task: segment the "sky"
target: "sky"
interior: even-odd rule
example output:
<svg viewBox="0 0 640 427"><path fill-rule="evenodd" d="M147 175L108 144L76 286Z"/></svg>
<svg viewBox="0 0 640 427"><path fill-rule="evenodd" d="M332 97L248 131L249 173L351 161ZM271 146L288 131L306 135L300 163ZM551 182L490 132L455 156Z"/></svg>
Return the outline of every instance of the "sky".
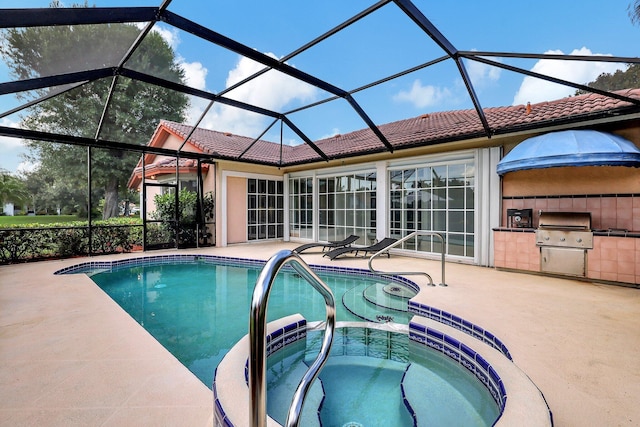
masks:
<svg viewBox="0 0 640 427"><path fill-rule="evenodd" d="M446 2L431 0L413 0L417 7L456 49L463 51L482 51L639 57L640 25L633 25L627 13L632 0L603 0L514 2L510 0L479 2L472 0ZM443 51L401 11L391 3L310 49L287 60L288 65L348 91L443 56ZM167 9L273 58L280 59L373 4L375 0L325 0L321 2L277 1L173 0ZM448 60L354 94L356 101L377 125L433 112L473 108L468 92L453 61ZM259 63L205 42L165 24L153 26L172 47L190 87L217 93L264 67ZM473 61L464 61L482 108L548 101L572 95L576 90ZM225 96L279 112L288 112L332 96L328 92L275 71L270 71L248 84L229 92ZM312 141L365 128L365 124L344 99L340 99L287 115ZM625 64L592 62L493 58L504 63L582 84L592 81L602 73L625 69ZM215 103L202 121L200 127L252 137L259 137L274 120ZM23 158L26 151L20 140L0 137L0 168L13 173L30 170L34 166ZM264 135L263 139L294 145L301 142L300 138L285 126L276 125ZM158 6L162 0L95 0L89 3L99 7L118 6ZM49 0L0 0L0 8L48 7ZM208 105L206 101L192 97L186 124L194 124ZM19 105L14 95L0 96L0 113ZM15 114L0 118L0 125L18 127L21 117ZM12 81L4 57L0 63L0 82Z"/></svg>

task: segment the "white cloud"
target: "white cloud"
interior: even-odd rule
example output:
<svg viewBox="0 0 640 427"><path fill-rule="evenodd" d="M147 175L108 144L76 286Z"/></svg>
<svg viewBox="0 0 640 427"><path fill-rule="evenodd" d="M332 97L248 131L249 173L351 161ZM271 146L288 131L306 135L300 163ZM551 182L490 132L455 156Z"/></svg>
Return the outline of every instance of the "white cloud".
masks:
<svg viewBox="0 0 640 427"><path fill-rule="evenodd" d="M594 80L602 73L612 73L619 69L627 69L624 64L601 62L558 60L540 59L530 71L581 84L585 84ZM576 88L561 85L526 75L514 97L513 105L541 102L563 98L575 94ZM593 54L587 47L572 50L571 55L605 55L603 54ZM545 54L564 54L559 50L549 50Z"/></svg>
<svg viewBox="0 0 640 427"><path fill-rule="evenodd" d="M319 89L279 72L271 70L257 78L227 93L225 97L247 103L274 111L282 111L286 106L296 102L308 102L316 98ZM269 119L262 115L216 103L214 108L209 112L200 126L220 131L224 131L246 136L258 136L265 128ZM262 64L242 56L233 69L229 71L225 87L229 87L238 82L264 68ZM273 53L267 53L270 57L277 58ZM194 106L203 110L204 105Z"/></svg>
<svg viewBox="0 0 640 427"><path fill-rule="evenodd" d="M184 70L185 74L186 84L191 87L202 90L204 90L206 86L206 78L208 71L200 62L193 62L189 63L181 59L179 62L180 67Z"/></svg>
<svg viewBox="0 0 640 427"><path fill-rule="evenodd" d="M333 128L331 132L331 133L324 135L317 139L325 139L333 137L341 134L340 130L337 128Z"/></svg>
<svg viewBox="0 0 640 427"><path fill-rule="evenodd" d="M294 100L305 101L313 99L317 92L316 88L277 71L272 70L228 93L227 97L263 107L272 110L278 111ZM264 65L242 56L234 69L229 72L226 82L226 88L263 69ZM276 60L277 58L273 53L265 53Z"/></svg>
<svg viewBox="0 0 640 427"><path fill-rule="evenodd" d="M423 108L429 106L435 105L452 96L450 89L429 85L423 86L421 81L417 78L409 91L402 91L393 96L393 100L399 102L407 102L412 104L418 108Z"/></svg>
<svg viewBox="0 0 640 427"><path fill-rule="evenodd" d="M0 152L6 153L6 151L11 150L18 150L26 147L25 146L20 138L4 137L0 136ZM15 128L19 128L21 124L6 117L1 119L0 120L0 126Z"/></svg>
<svg viewBox="0 0 640 427"><path fill-rule="evenodd" d="M476 86L481 86L488 83L497 81L500 77L502 71L500 68L472 60L465 61L465 67L472 82Z"/></svg>
<svg viewBox="0 0 640 427"><path fill-rule="evenodd" d="M19 150L25 148L24 144L20 138L16 138L0 136L0 152L6 153L8 151Z"/></svg>
<svg viewBox="0 0 640 427"><path fill-rule="evenodd" d="M3 169L12 172L16 171L21 161L21 156L27 152L27 149L23 142L23 140L19 138L5 137L0 136L0 151L2 154L0 157L0 169ZM0 125L8 127L17 128L19 127L19 123L14 121L6 117L1 119L0 120Z"/></svg>
<svg viewBox="0 0 640 427"><path fill-rule="evenodd" d="M179 35L178 30L174 28L168 28L156 24L153 28L153 31L157 32L169 45L175 52L181 41ZM139 26L142 27L147 24L143 24Z"/></svg>
<svg viewBox="0 0 640 427"><path fill-rule="evenodd" d="M28 174L38 169L40 165L40 162L36 162L24 161L19 164L18 165L16 169L17 174Z"/></svg>

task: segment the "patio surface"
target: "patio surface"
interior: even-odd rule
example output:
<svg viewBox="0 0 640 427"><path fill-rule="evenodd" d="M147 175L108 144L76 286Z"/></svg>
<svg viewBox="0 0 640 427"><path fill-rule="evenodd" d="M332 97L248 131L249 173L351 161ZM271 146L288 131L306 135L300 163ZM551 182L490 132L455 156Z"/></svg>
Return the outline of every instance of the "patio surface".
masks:
<svg viewBox="0 0 640 427"><path fill-rule="evenodd" d="M212 392L147 333L85 275L52 275L56 270L88 260L78 258L0 267L0 426L212 426ZM425 287L419 297L421 302L452 312L492 332L508 346L514 361L542 391L552 411L556 426L640 426L640 289L622 287L503 271L454 263L446 263L446 287ZM275 251L296 247L295 243L270 243L179 251L267 260ZM380 270L412 271L421 270L429 272L437 283L441 282L439 261L393 256L376 260L373 267ZM302 255L309 264L324 264L368 268L365 259L342 259L330 261L316 252ZM175 251L164 251L91 258L99 260L155 255ZM423 276L410 276L417 284L424 285L428 282Z"/></svg>

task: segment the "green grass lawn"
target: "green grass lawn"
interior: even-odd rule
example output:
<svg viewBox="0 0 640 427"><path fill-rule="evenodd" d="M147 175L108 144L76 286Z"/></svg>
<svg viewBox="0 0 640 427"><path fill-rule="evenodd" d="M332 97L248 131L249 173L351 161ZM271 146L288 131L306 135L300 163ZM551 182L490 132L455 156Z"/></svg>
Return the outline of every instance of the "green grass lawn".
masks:
<svg viewBox="0 0 640 427"><path fill-rule="evenodd" d="M37 215L35 216L0 216L0 227L16 225L38 224L63 223L80 220L77 216L73 215Z"/></svg>

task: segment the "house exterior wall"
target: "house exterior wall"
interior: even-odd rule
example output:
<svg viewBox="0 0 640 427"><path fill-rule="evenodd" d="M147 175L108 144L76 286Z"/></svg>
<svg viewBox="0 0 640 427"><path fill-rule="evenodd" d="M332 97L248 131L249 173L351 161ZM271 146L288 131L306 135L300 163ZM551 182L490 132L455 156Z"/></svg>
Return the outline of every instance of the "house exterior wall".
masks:
<svg viewBox="0 0 640 427"><path fill-rule="evenodd" d="M456 230L447 226L445 234L459 248L461 239L465 239L464 252L458 249L448 250L448 258L483 265L492 265L493 247L491 228L499 225L499 203L487 204L486 200L499 202L499 182L495 169L499 157L497 148L485 149L463 150L428 155L399 157L382 161L372 156L371 160L338 167L315 168L287 174L285 182L305 178L313 181L313 233L302 236L295 227L290 239L297 241L326 240L326 227L320 227L319 222L323 221L324 197L325 192L322 188L327 177L340 179L351 174L356 181L359 175L376 172L375 227L372 233L367 232L365 239L391 237L400 238L409 233L411 229L432 230L424 219L418 226L418 215L439 215L448 223L452 216L449 207L420 208L411 198L413 193L430 192L429 188L414 188L421 185L418 181L408 185L392 181L391 175L398 177L431 170L445 170L451 166L459 170L461 165L468 169L468 183L461 188L453 188L454 192L466 191L466 217L464 230ZM434 243L433 248L426 242L431 238L408 241L400 248L413 256L431 257L439 256L439 245ZM402 228L401 235L391 235L396 226ZM345 207L336 202L336 216ZM357 233L359 224L353 223L353 234L364 236ZM293 190L286 187L287 195L291 195ZM354 214L358 215L358 204L354 208ZM450 189L448 184L440 190ZM364 244L362 239L357 244ZM457 187L463 184L452 184Z"/></svg>
<svg viewBox="0 0 640 427"><path fill-rule="evenodd" d="M216 246L225 246L232 243L245 242L247 237L247 205L246 200L247 196L246 183L247 178L274 179L283 180L283 173L279 168L260 165L255 165L237 162L219 161L215 165L216 235ZM239 241L239 217L243 222L243 239ZM232 192L239 193L238 186L238 180L242 180L244 188L241 194L228 194ZM236 203L242 196L242 204Z"/></svg>
<svg viewBox="0 0 640 427"><path fill-rule="evenodd" d="M640 215L633 215L634 201L640 202L640 172L637 168L605 166L593 166L591 167L566 167L519 171L506 174L503 179L503 217L502 226L507 226L506 209L534 209L533 228L537 227L538 211L565 211L592 212L592 228L597 229L617 228L640 232Z"/></svg>
<svg viewBox="0 0 640 427"><path fill-rule="evenodd" d="M15 214L14 204L10 202L4 205L3 215L10 216L14 216Z"/></svg>
<svg viewBox="0 0 640 427"><path fill-rule="evenodd" d="M247 241L247 222L246 218L247 206L246 196L247 190L247 179L243 177L237 177L229 176L227 179L227 198L226 202L229 214L227 216L227 243L241 243Z"/></svg>

